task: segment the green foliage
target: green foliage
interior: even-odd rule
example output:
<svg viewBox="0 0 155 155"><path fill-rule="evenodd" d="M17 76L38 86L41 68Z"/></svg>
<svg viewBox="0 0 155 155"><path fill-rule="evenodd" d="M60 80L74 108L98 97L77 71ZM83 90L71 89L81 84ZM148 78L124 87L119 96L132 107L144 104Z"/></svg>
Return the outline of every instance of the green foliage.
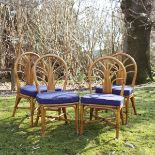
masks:
<svg viewBox="0 0 155 155"><path fill-rule="evenodd" d="M28 154L29 155L33 154L38 155L79 155L107 155L111 153L118 155L151 155L155 154L155 122L154 124L155 116L155 84L150 84L145 86L137 88L135 92L136 96L136 103L138 115L137 116L133 115L133 111L130 107L130 111L129 126L121 125L120 138L119 140L114 139L115 135L115 130L109 126L102 124L91 124L85 126L84 135L80 136L76 135L73 121L70 124L66 125L62 122L47 123L46 130L46 135L42 138L40 135L40 127L29 128L29 124L28 111L18 110L15 117L11 117L12 111L14 105L15 99L14 97L0 97L0 102L0 155L24 155ZM69 109L69 112L73 120L73 109ZM25 104L25 101L22 102Z"/></svg>

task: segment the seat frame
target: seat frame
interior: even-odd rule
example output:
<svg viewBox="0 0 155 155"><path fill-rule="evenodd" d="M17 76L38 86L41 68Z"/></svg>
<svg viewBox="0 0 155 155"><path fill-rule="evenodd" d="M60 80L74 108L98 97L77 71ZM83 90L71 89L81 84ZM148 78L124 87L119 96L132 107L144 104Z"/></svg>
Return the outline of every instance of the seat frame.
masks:
<svg viewBox="0 0 155 155"><path fill-rule="evenodd" d="M84 132L84 124L87 122L84 119L84 114L87 108L88 109L92 110L95 109L96 111L101 110L110 110L115 112L116 120L116 121L117 122L113 123L106 119L102 118L102 120L107 122L108 123L112 125L116 128L116 138L119 138L120 122L120 116L123 122L123 117L122 106L117 106L105 105L93 104L89 104L81 103L80 108L80 134L81 136ZM92 72L94 65L100 61L109 60L107 59L115 61L121 68L123 75L120 79L123 80L122 87L122 89L120 95L123 96L125 81L126 83L126 71L123 65L120 61L115 58L110 56L105 56L107 57L103 57L99 58L95 61L91 65L88 72L89 85L90 93L92 93ZM90 119L87 123L95 122L99 120L100 122L101 118L96 115L94 116L96 116L95 120ZM105 82L105 85L107 89L107 92L104 93L109 93L110 88L109 90L110 85L109 84ZM90 112L92 112L91 110Z"/></svg>
<svg viewBox="0 0 155 155"><path fill-rule="evenodd" d="M135 85L137 74L137 65L135 60L128 54L121 52L117 52L119 53L116 53L113 55L112 56L118 59L119 59L119 57L125 58L125 60L121 60L123 61L119 60L121 61L126 69L127 76L129 75L127 74L133 73L133 76L131 86L133 89L134 90ZM135 97L134 92L133 90L133 94L132 92L129 96L124 96L126 101L125 102L125 106L126 120L126 124L128 124L129 114L129 108L130 102L131 100L133 111L134 109L134 114L137 115L137 113L135 103ZM134 68L134 70L130 70L128 71L127 67L128 68L130 66L133 66ZM129 59L131 63L132 64L129 64L125 65L125 62Z"/></svg>
<svg viewBox="0 0 155 155"><path fill-rule="evenodd" d="M27 64L27 65L25 76L24 78L26 79L25 84L26 85L35 83L34 82L34 81L32 69L31 62L27 60L25 64L20 64L20 60L25 57L34 57L38 58L41 57L37 54L32 52L26 52L24 53L19 56L18 57L15 62L14 68L14 72L16 83L17 89L15 105L14 104L13 112L12 116L14 117L17 109L29 109L30 111L30 125L32 128L33 124L33 118L35 107L35 97L30 96L23 94L20 93L20 89L21 85L20 79L18 75L19 70L18 69L18 65L23 65ZM22 98L28 100L28 101L30 104L30 106L26 107L20 107L18 106Z"/></svg>
<svg viewBox="0 0 155 155"><path fill-rule="evenodd" d="M67 117L66 108L71 107L74 109L75 113L75 127L77 135L79 132L78 124L79 118L78 119L79 113L79 102L76 102L74 103L55 104L45 104L41 103L40 105L38 102L38 109L36 121L36 126L38 123L39 118L41 118L41 135L44 136L45 134L45 129L46 117L51 118L52 118L52 121L57 120L61 120L65 121L66 125L68 123L69 119L67 119ZM64 66L65 73L63 87L63 91L67 90L66 89L67 82L68 78L68 69L66 64L64 60L58 56L57 56L53 54L46 54L38 59L34 65L34 66L33 70L35 83L37 88L37 92L40 93L41 93L39 89L39 84L37 74L37 70L36 70L38 63L42 61L43 63L45 58L49 58L49 60L54 58L55 59L59 60ZM51 70L50 65L48 65L47 69L48 74L47 79L47 91L53 91L55 88L55 82L53 69L52 68L52 72L48 71ZM62 113L60 110L58 116L47 116L46 113L48 111L54 111L54 109L62 109ZM54 68L53 66L51 67Z"/></svg>
<svg viewBox="0 0 155 155"><path fill-rule="evenodd" d="M133 88L134 91L135 82L136 82L137 72L137 65L135 61L131 56L127 54L122 52L119 52L112 55L112 56L120 60L123 64L125 68L126 68L133 66L134 66L134 70L127 71L127 69L126 70L127 76L129 72L129 75L132 71L133 75L134 73L133 77L131 85L129 85ZM125 111L126 117L125 121L126 119L125 123L126 125L128 124L129 114L129 108L130 102L131 100L133 111L134 109L134 114L137 115L136 107L135 102L135 97L134 92L133 90L133 94L132 92L129 96L125 96L124 94L125 100ZM92 119L93 115L93 113L94 109L90 109L90 119ZM129 59L131 63L132 64L129 64L125 65L125 62ZM99 116L98 115L98 111L99 110L95 109L96 116L95 117ZM122 58L123 56L125 59L126 60L121 60L118 58ZM124 121L121 123L124 124Z"/></svg>

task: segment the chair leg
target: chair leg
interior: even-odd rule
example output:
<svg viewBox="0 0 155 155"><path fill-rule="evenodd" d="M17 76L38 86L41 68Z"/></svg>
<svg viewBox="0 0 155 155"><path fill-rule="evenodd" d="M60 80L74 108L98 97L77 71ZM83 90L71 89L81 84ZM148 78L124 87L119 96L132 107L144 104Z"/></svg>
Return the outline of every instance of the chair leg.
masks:
<svg viewBox="0 0 155 155"><path fill-rule="evenodd" d="M95 109L95 120L97 120L98 116L98 109Z"/></svg>
<svg viewBox="0 0 155 155"><path fill-rule="evenodd" d="M128 120L129 110L129 96L128 98L127 96L125 105L126 115L126 126L128 124Z"/></svg>
<svg viewBox="0 0 155 155"><path fill-rule="evenodd" d="M80 107L80 135L82 135L84 131L84 106L82 104Z"/></svg>
<svg viewBox="0 0 155 155"><path fill-rule="evenodd" d="M12 117L14 117L17 109L18 107L19 101L20 103L21 98L18 94L16 97L15 105L13 111Z"/></svg>
<svg viewBox="0 0 155 155"><path fill-rule="evenodd" d="M77 103L75 106L75 125L76 133L79 134L79 130L78 125L79 123L78 122L79 118L78 120L79 112L79 105Z"/></svg>
<svg viewBox="0 0 155 155"><path fill-rule="evenodd" d="M134 111L134 114L137 115L135 104L135 99L134 95L130 98L132 105L132 107Z"/></svg>
<svg viewBox="0 0 155 155"><path fill-rule="evenodd" d="M35 106L34 99L32 97L30 100L30 111L31 109L30 117L31 121L30 122L31 127L33 127L33 119Z"/></svg>
<svg viewBox="0 0 155 155"><path fill-rule="evenodd" d="M94 108L90 108L90 120L92 120Z"/></svg>
<svg viewBox="0 0 155 155"><path fill-rule="evenodd" d="M121 108L120 113L121 117L122 125L124 125L124 119L123 108Z"/></svg>
<svg viewBox="0 0 155 155"><path fill-rule="evenodd" d="M64 116L65 120L65 124L67 124L68 123L67 118L66 108L62 108L62 109Z"/></svg>
<svg viewBox="0 0 155 155"><path fill-rule="evenodd" d="M46 110L45 111L44 106L42 106L40 107L41 113L41 135L44 136L45 134L45 122Z"/></svg>
<svg viewBox="0 0 155 155"><path fill-rule="evenodd" d="M116 137L118 140L119 136L120 124L120 107L118 107L116 111Z"/></svg>
<svg viewBox="0 0 155 155"><path fill-rule="evenodd" d="M58 108L58 114L61 115L61 108Z"/></svg>
<svg viewBox="0 0 155 155"><path fill-rule="evenodd" d="M37 111L37 115L35 125L36 127L38 124L39 118L41 114L40 106L39 106Z"/></svg>

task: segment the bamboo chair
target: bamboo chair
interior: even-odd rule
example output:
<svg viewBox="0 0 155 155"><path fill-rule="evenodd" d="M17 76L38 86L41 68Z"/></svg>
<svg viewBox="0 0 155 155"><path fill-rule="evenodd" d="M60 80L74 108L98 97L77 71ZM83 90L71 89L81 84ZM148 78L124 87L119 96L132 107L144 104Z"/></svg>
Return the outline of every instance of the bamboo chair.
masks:
<svg viewBox="0 0 155 155"><path fill-rule="evenodd" d="M134 109L134 113L135 115L137 114L135 104L134 89L137 73L137 65L134 59L129 55L125 53L119 52L112 55L112 56L116 58L120 61L122 62L126 69L127 76L127 80L128 80L128 76L131 80L127 82L130 84L126 85L125 84L124 92L124 96L126 100L125 106L126 120L126 124L128 124L129 107L129 104L131 100L133 111ZM116 85L114 85L112 89L114 94L119 94L121 90L120 86L118 85L120 85L120 81L117 81ZM102 92L102 88L101 87L97 87L96 90L97 94L98 93ZM122 74L118 75L118 76L122 76L120 75Z"/></svg>
<svg viewBox="0 0 155 155"><path fill-rule="evenodd" d="M34 64L34 63L39 57L39 55L35 53L31 52L27 52L22 54L16 59L14 67L15 80L16 80L17 91L15 105L14 107L12 116L14 117L17 109L21 108L22 109L30 109L31 126L33 126L33 117L35 105L34 106L35 101L34 101L36 94L37 94L35 85L34 84L34 80L32 72L32 68ZM26 99L29 101L30 105L29 107L20 107L18 106L22 98ZM41 87L42 90L46 90L46 88L45 87Z"/></svg>
<svg viewBox="0 0 155 155"><path fill-rule="evenodd" d="M124 91L124 87L126 79L126 71L122 63L114 57L106 56L107 57L103 57L99 58L90 66L88 74L90 93L91 94L87 94L82 97L81 96L80 115L80 134L82 135L84 131L84 123L87 123L84 119L84 114L86 110L86 109L91 108L89 109L106 110L111 110L115 112L116 114L116 122L112 123L109 119L98 117L97 116L95 120L91 120L87 121L90 123L91 122L104 120L110 124L114 125L116 129L116 138L120 137L119 136L120 122L120 114L122 114L122 108L124 103L124 99L123 95ZM121 82L121 91L119 95L112 94L112 84L118 80L122 81ZM102 84L102 87L103 93L92 93L93 81L98 81L101 86ZM117 74L121 72L122 76L123 77L117 77Z"/></svg>
<svg viewBox="0 0 155 155"><path fill-rule="evenodd" d="M34 65L33 71L34 73L34 77L37 89L38 94L37 94L36 98L38 105L38 111L37 115L36 124L37 124L40 117L41 117L41 135L44 136L45 132L45 125L46 117L51 118L53 119L51 120L63 120L67 123L68 121L66 113L66 108L69 107L73 107L75 111L75 126L77 134L78 132L78 108L79 96L76 94L72 92L64 91L66 90L68 71L67 66L64 60L58 56L50 54L48 54L39 58ZM58 114L60 115L56 116L50 116L45 112L50 111L55 109L59 109L61 108L63 112ZM41 82L45 84L47 87L47 92L41 92L40 88L39 86ZM63 88L63 91L58 91L56 92L54 91L56 86L60 81ZM42 78L39 76L41 75L45 76Z"/></svg>
<svg viewBox="0 0 155 155"><path fill-rule="evenodd" d="M134 114L137 115L135 104L135 100L134 89L135 84L137 75L137 65L134 59L129 55L125 53L120 52L115 54L112 56L118 59L118 60L122 62L126 69L127 76L127 80L129 84L127 86L126 84L124 90L124 94L126 101L125 105L126 115L126 124L128 124L129 107L129 104L131 100L133 111L134 109ZM116 88L114 88L115 92L119 91L120 90L119 87L116 86ZM131 80L129 82L128 80L128 76Z"/></svg>

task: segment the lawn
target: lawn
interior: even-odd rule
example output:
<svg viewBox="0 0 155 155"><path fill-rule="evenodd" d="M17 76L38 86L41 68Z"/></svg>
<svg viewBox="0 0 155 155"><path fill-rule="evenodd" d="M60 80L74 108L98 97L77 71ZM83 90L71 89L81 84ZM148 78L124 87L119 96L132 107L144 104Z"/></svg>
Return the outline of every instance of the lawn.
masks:
<svg viewBox="0 0 155 155"><path fill-rule="evenodd" d="M38 155L154 155L155 153L155 83L151 83L144 86L137 87L135 92L136 96L136 103L138 115L134 116L131 108L130 111L129 126L121 126L120 136L119 140L114 139L115 135L115 130L109 126L99 123L89 125L85 126L85 131L83 136L76 135L74 128L74 121L66 125L65 126L64 122L60 122L48 123L45 137L40 137L40 127L29 128L29 124L28 111L24 110L18 110L15 117L11 117L13 107L15 101L15 97L1 97L0 100L0 155L29 155L33 154ZM70 114L72 118L73 118L71 109ZM25 104L25 101L22 103Z"/></svg>

